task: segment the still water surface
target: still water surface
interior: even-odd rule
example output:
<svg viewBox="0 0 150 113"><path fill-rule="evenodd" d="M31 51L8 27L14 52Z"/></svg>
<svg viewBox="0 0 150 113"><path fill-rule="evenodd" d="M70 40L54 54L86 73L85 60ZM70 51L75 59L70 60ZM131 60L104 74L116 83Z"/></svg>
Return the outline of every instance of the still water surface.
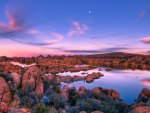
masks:
<svg viewBox="0 0 150 113"><path fill-rule="evenodd" d="M103 69L102 67L100 71L99 69L101 68L98 68L94 69L86 71L74 72L70 72L58 73L58 75L68 76L72 76L77 75L82 76L93 73L94 72L100 72L104 74L104 76L98 79L94 80L95 81L91 83L87 83L84 81L79 81L68 84L68 85L72 87L73 86L77 88L81 86L85 86L86 88L91 89L95 87L110 88L112 88L119 92L121 96L120 98L124 100L126 102L130 104L131 103L137 98L139 94L143 87L144 88L150 88L150 71L146 71L136 70L135 71L131 70L117 70L115 69L111 71L105 71L104 67ZM66 83L62 83L63 86Z"/></svg>

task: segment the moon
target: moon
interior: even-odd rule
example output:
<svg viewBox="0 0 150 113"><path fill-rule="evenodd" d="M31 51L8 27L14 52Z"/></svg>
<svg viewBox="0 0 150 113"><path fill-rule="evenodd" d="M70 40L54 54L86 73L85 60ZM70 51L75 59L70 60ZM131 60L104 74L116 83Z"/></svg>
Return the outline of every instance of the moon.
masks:
<svg viewBox="0 0 150 113"><path fill-rule="evenodd" d="M90 9L88 13L91 14L92 12L91 13Z"/></svg>

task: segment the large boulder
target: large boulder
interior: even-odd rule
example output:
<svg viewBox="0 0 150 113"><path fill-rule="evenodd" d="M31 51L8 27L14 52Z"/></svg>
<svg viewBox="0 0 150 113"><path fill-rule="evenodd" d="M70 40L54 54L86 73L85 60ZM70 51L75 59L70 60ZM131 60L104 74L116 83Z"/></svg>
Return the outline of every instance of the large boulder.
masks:
<svg viewBox="0 0 150 113"><path fill-rule="evenodd" d="M6 103L2 102L0 102L0 113L7 113L8 111L8 105Z"/></svg>
<svg viewBox="0 0 150 113"><path fill-rule="evenodd" d="M12 99L12 97L9 86L3 77L0 77L0 102L5 102L3 103L9 104Z"/></svg>
<svg viewBox="0 0 150 113"><path fill-rule="evenodd" d="M135 107L133 111L133 113L150 113L150 107L148 106L137 106L139 107Z"/></svg>
<svg viewBox="0 0 150 113"><path fill-rule="evenodd" d="M36 91L37 94L42 95L43 93L43 86L42 77L39 75L41 75L41 71L38 67L34 66L33 66L29 68L24 74L22 78L22 89L25 90L27 88L31 88L31 90Z"/></svg>
<svg viewBox="0 0 150 113"><path fill-rule="evenodd" d="M20 87L21 81L21 75L17 73L13 73L15 72L11 73L10 75L14 82L18 89L19 85Z"/></svg>

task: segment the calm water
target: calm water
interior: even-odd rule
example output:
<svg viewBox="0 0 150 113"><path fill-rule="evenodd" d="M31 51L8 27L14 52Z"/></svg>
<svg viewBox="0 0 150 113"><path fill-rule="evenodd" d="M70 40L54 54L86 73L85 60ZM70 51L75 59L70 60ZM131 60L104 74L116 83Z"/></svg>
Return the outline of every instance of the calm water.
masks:
<svg viewBox="0 0 150 113"><path fill-rule="evenodd" d="M121 97L119 97L125 101L125 102L130 103L131 103L138 97L139 93L142 89L143 88L150 88L150 71L146 71L136 70L135 71L129 70L113 70L109 72L108 72L103 69L100 72L98 68L95 69L87 71L74 72L72 73L70 72L58 73L58 75L64 75L64 76L68 75L72 76L77 75L83 76L84 75L91 74L93 72L99 72L103 73L104 75L104 76L100 78L95 80L95 81L91 83L87 83L83 81L80 81L69 84L68 85L72 87L73 86L77 88L80 86L84 86L89 89L93 89L91 88L95 87L112 88L116 90L120 93ZM87 74L83 74L83 72L85 73ZM64 85L65 83L61 84Z"/></svg>

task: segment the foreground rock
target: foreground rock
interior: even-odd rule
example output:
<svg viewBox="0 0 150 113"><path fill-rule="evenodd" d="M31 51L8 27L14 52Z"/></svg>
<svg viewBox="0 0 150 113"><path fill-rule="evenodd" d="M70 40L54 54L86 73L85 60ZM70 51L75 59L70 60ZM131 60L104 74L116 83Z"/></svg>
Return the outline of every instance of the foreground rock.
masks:
<svg viewBox="0 0 150 113"><path fill-rule="evenodd" d="M108 94L114 99L119 99L120 95L118 92L113 89L108 89Z"/></svg>
<svg viewBox="0 0 150 113"><path fill-rule="evenodd" d="M12 78L14 82L17 87L18 89L21 83L21 75L16 73L11 73L10 75Z"/></svg>
<svg viewBox="0 0 150 113"><path fill-rule="evenodd" d="M35 66L33 66L29 68L24 74L22 80L22 89L24 90L28 88L32 88L30 89L33 90L39 95L42 95L43 93L43 84L41 76L41 72L39 68Z"/></svg>
<svg viewBox="0 0 150 113"><path fill-rule="evenodd" d="M96 87L92 89L92 92L99 94L101 91L99 87Z"/></svg>
<svg viewBox="0 0 150 113"><path fill-rule="evenodd" d="M0 113L7 113L8 111L8 105L6 103L2 102L0 102Z"/></svg>
<svg viewBox="0 0 150 113"><path fill-rule="evenodd" d="M93 113L104 113L100 111L92 111L94 112L90 112Z"/></svg>
<svg viewBox="0 0 150 113"><path fill-rule="evenodd" d="M139 107L135 107L134 110L134 112L132 113L150 113L150 107L146 106L142 106L142 108L140 105Z"/></svg>
<svg viewBox="0 0 150 113"><path fill-rule="evenodd" d="M12 99L12 96L8 85L4 78L0 77L0 102L3 102L9 104Z"/></svg>

